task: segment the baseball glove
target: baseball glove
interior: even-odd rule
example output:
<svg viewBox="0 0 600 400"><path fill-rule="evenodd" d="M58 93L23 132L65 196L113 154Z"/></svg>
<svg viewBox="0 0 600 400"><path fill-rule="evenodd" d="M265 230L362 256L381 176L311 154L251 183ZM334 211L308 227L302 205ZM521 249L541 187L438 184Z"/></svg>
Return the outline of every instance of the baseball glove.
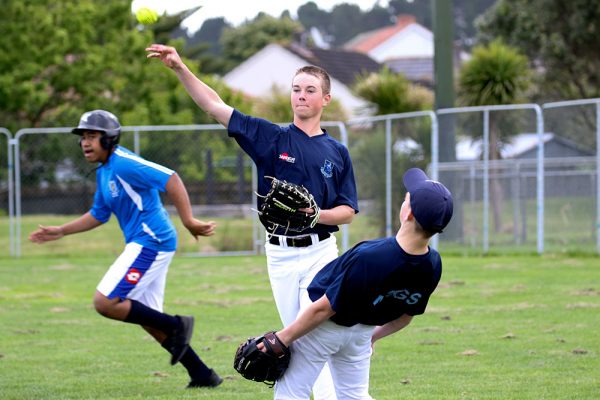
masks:
<svg viewBox="0 0 600 400"><path fill-rule="evenodd" d="M272 387L275 383L284 373L289 365L291 354L288 348L279 339L274 332L268 332L261 336L254 338L250 338L239 346L236 352L234 360L234 368L246 379L264 383ZM264 346L264 351L257 348L261 342Z"/></svg>
<svg viewBox="0 0 600 400"><path fill-rule="evenodd" d="M265 176L273 182L270 191L264 196L258 195L264 199L258 211L260 221L269 232L273 232L279 227L285 229L284 235L289 231L300 232L315 226L318 221L320 210L313 197L304 186L299 185L280 180L276 178ZM299 210L300 209L313 209L314 213L310 214Z"/></svg>

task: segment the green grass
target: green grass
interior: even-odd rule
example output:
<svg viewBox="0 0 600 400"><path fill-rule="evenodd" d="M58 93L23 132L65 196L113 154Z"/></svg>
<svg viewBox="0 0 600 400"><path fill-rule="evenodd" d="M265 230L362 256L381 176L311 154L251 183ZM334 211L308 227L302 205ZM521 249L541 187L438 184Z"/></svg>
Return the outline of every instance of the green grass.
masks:
<svg viewBox="0 0 600 400"><path fill-rule="evenodd" d="M165 312L195 315L197 323L192 344L204 360L225 378L224 384L215 389L184 390L188 378L182 366L169 366L167 354L139 327L106 319L96 314L91 305L92 293L114 257L84 257L81 243L71 257L38 255L19 259L0 257L0 398L5 399L254 399L272 399L272 390L262 384L243 380L232 368L233 354L238 344L246 338L280 326L268 283L265 258L261 256L188 258L178 255L170 268L165 303ZM378 343L372 360L371 377L371 395L376 399L596 399L600 390L600 261L595 257L575 257L561 256L445 257L442 280L424 315L415 318L406 329Z"/></svg>

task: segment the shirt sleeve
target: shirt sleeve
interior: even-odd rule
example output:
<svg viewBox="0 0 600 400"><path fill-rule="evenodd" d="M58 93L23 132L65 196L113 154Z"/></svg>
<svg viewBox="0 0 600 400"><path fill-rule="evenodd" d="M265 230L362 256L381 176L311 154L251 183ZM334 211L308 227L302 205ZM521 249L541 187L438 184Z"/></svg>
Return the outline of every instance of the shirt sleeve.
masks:
<svg viewBox="0 0 600 400"><path fill-rule="evenodd" d="M144 159L140 157L134 156L135 157L121 158L115 165L115 171L117 176L133 187L140 188L147 188L156 189L162 192L166 192L166 184L174 171L168 168Z"/></svg>
<svg viewBox="0 0 600 400"><path fill-rule="evenodd" d="M235 109L228 125L228 132L229 136L235 138L240 146L252 159L256 163L260 160L266 158L272 148L271 144L277 139L277 132L279 132L279 126L267 120L246 115Z"/></svg>
<svg viewBox="0 0 600 400"><path fill-rule="evenodd" d="M96 219L102 223L106 223L110 218L112 212L110 208L106 205L101 194L97 183L97 188L94 197L94 203L89 213Z"/></svg>
<svg viewBox="0 0 600 400"><path fill-rule="evenodd" d="M352 162L347 148L340 144L341 149L341 153L344 163L345 168L343 170L340 176L340 185L338 195L335 204L338 205L347 205L351 207L355 210L355 214L359 212L356 185Z"/></svg>

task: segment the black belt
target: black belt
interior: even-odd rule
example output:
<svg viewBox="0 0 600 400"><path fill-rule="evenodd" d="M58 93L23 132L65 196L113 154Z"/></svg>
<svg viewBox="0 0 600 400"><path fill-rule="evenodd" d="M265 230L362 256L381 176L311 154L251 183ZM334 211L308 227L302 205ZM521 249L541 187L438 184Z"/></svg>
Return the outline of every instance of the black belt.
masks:
<svg viewBox="0 0 600 400"><path fill-rule="evenodd" d="M280 237L271 235L269 239L269 243L276 245L281 245L280 240L285 239L288 247L307 247L312 245L313 243L312 239L310 235L296 238L294 237ZM330 233L324 232L326 233L320 232L322 233L318 233L318 241L322 241L331 237Z"/></svg>

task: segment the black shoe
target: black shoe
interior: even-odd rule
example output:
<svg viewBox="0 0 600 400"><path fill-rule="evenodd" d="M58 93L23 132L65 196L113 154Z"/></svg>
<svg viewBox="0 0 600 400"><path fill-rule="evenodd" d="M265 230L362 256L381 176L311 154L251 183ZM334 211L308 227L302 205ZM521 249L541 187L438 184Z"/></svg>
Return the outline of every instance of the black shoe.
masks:
<svg viewBox="0 0 600 400"><path fill-rule="evenodd" d="M211 374L208 378L200 379L194 379L188 384L187 388L210 387L216 387L220 385L223 381L221 377L217 375L215 371L211 369Z"/></svg>
<svg viewBox="0 0 600 400"><path fill-rule="evenodd" d="M169 342L169 351L172 355L171 360L171 365L177 364L189 347L189 344L193 333L194 321L194 316L176 316L180 321L180 326L175 331L172 336L168 338Z"/></svg>

